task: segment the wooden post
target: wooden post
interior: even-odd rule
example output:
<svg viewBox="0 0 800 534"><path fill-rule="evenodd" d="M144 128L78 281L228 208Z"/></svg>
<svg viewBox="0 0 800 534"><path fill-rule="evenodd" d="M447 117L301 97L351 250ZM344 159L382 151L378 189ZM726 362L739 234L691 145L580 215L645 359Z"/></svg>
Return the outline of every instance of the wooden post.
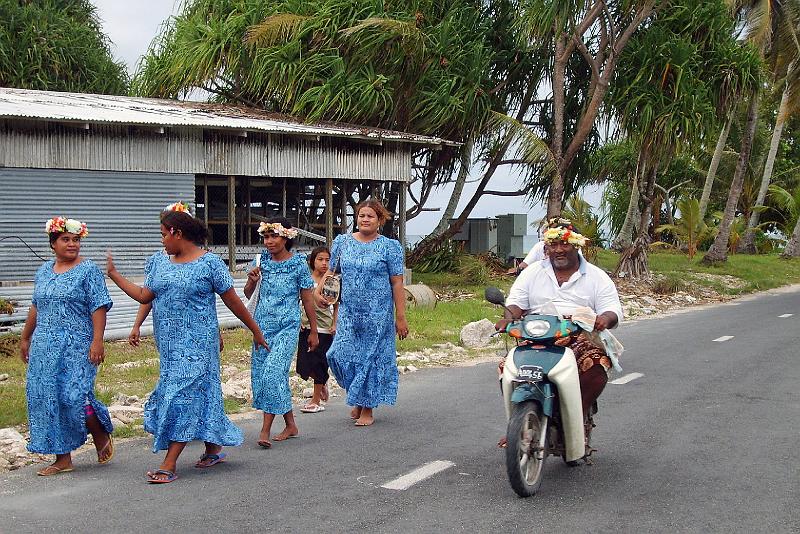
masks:
<svg viewBox="0 0 800 534"><path fill-rule="evenodd" d="M330 247L334 238L333 233L333 213L334 209L333 204L333 179L327 178L325 186L325 220L326 242L327 246Z"/></svg>
<svg viewBox="0 0 800 534"><path fill-rule="evenodd" d="M282 186L282 190L281 211L281 215L286 218L287 212L287 179L283 177Z"/></svg>
<svg viewBox="0 0 800 534"><path fill-rule="evenodd" d="M236 176L228 176L228 250L229 268L230 272L234 272L236 265L236 219L235 212Z"/></svg>
<svg viewBox="0 0 800 534"><path fill-rule="evenodd" d="M251 187L250 183L251 181L250 176L244 179L245 181L245 191L246 213L242 226L242 230L244 238L244 244L251 245L251 230L250 226L251 220Z"/></svg>
<svg viewBox="0 0 800 534"><path fill-rule="evenodd" d="M398 238L404 250L406 246L406 205L407 185L406 181L399 184L398 214Z"/></svg>
<svg viewBox="0 0 800 534"><path fill-rule="evenodd" d="M209 205L208 182L208 175L204 175L203 181L204 203L204 224L208 230L209 212L210 207ZM208 237L206 240L206 245L208 245ZM209 233L210 236L210 230Z"/></svg>
<svg viewBox="0 0 800 534"><path fill-rule="evenodd" d="M342 179L340 188L341 220L341 224L340 233L348 233L349 231L347 217L347 207L348 203L347 194L347 179Z"/></svg>

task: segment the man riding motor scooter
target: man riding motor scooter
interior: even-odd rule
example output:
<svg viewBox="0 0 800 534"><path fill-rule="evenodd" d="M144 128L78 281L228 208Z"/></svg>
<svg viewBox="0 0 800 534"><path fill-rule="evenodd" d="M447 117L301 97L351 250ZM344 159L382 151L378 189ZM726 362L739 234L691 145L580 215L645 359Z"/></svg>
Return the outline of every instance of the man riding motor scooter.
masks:
<svg viewBox="0 0 800 534"><path fill-rule="evenodd" d="M587 262L579 252L579 248L586 245L587 239L578 232L568 219L555 218L548 220L548 228L543 235L547 258L524 269L512 286L506 301L505 318L496 323L495 328L499 331L504 331L510 322L532 312L546 312L554 307L560 316L570 316L582 308L589 308L596 314L593 331L600 332L620 324L623 316L619 296L613 281L603 270ZM583 413L586 414L604 389L612 363L604 349L597 346L584 333L566 337L557 343L562 346L567 346L574 352L578 367ZM504 437L498 445L505 446Z"/></svg>

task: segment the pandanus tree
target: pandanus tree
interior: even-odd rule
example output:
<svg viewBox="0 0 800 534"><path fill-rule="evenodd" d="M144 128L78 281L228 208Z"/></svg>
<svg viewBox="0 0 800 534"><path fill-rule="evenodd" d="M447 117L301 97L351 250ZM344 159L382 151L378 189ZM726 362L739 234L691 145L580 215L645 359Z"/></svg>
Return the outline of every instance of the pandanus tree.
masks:
<svg viewBox="0 0 800 534"><path fill-rule="evenodd" d="M569 171L593 131L616 70L633 34L660 7L668 6L672 2L653 0L588 1L584 0L520 0L520 27L522 36L542 44L552 61L552 76L546 81L552 95L552 106L547 110L551 116L551 129L548 136L548 144L555 170L549 184L547 196L547 217L560 214L565 196ZM568 112L569 89L577 80L569 78L571 64L576 56L587 66L589 74L582 99L584 104L574 115Z"/></svg>
<svg viewBox="0 0 800 534"><path fill-rule="evenodd" d="M110 50L108 37L103 33L96 9L89 0L40 0L36 1L0 0L0 86L28 89L109 94L123 94L127 92L128 76L123 64L114 61Z"/></svg>
<svg viewBox="0 0 800 534"><path fill-rule="evenodd" d="M430 0L195 0L187 2L182 13L170 21L148 51L133 82L137 94L173 97L187 95L198 87L213 95L214 99L295 115L305 119L342 121L436 136L463 143L463 147L415 153L416 196L407 216L413 217L422 211L431 191L464 166L465 157L485 133L487 123L493 112L505 113L519 102L533 68L532 55L517 48L512 29L513 13L510 1L455 0L449 3ZM397 191L384 192L385 198L397 198Z"/></svg>
<svg viewBox="0 0 800 534"><path fill-rule="evenodd" d="M733 84L742 85L753 78L759 66L757 58L735 43L732 36L733 23L721 1L685 1L657 14L648 28L633 37L620 65L609 102L619 115L622 127L629 136L637 141L639 148L634 184L638 184L642 203L636 238L623 252L615 272L630 276L649 277L647 252L650 241L649 230L656 182L660 172L667 168L676 154L691 147L714 129L719 109L724 107L724 97L729 93L726 86ZM735 63L738 76L732 80L723 67Z"/></svg>

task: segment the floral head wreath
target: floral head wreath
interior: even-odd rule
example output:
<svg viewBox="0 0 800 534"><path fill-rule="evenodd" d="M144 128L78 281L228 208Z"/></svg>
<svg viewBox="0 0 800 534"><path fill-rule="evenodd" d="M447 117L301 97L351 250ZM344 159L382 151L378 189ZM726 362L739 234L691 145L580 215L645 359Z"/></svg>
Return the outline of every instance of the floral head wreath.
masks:
<svg viewBox="0 0 800 534"><path fill-rule="evenodd" d="M86 224L80 221L63 217L55 217L50 219L46 222L45 229L46 233L50 234L59 233L72 233L83 239L88 235L88 229Z"/></svg>
<svg viewBox="0 0 800 534"><path fill-rule="evenodd" d="M293 239L297 237L299 231L295 228L285 228L281 223L271 223L261 222L258 229L258 233L263 236L270 232L282 237L289 239Z"/></svg>
<svg viewBox="0 0 800 534"><path fill-rule="evenodd" d="M171 211L187 213L188 215L192 215L189 205L180 201L179 201L165 207L163 211Z"/></svg>
<svg viewBox="0 0 800 534"><path fill-rule="evenodd" d="M546 242L557 241L559 240L573 245L576 247L583 247L587 245L589 241L586 237L574 230L571 220L555 217L548 220L548 228L544 233L543 238Z"/></svg>

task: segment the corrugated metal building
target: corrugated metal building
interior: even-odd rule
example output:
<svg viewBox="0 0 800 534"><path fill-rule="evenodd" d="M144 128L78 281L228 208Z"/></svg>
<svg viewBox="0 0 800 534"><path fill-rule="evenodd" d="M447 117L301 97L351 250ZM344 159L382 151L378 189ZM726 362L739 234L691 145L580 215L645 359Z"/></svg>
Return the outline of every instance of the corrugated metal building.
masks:
<svg viewBox="0 0 800 534"><path fill-rule="evenodd" d="M339 124L305 124L291 118L254 110L211 104L128 97L36 91L0 88L0 289L29 282L43 259L51 257L43 222L53 215L64 215L86 221L91 233L82 246L82 255L101 262L107 248L113 249L123 273L140 276L145 259L160 247L158 213L175 199L192 203L211 231L210 248L224 257L234 271L236 261L248 261L259 247L255 227L267 216L282 214L331 241L335 231L349 229L353 189L390 181L405 185L411 177L412 151L450 144L445 140L411 134ZM404 193L398 211L400 239L404 239ZM23 303L25 291L16 290L16 298Z"/></svg>

